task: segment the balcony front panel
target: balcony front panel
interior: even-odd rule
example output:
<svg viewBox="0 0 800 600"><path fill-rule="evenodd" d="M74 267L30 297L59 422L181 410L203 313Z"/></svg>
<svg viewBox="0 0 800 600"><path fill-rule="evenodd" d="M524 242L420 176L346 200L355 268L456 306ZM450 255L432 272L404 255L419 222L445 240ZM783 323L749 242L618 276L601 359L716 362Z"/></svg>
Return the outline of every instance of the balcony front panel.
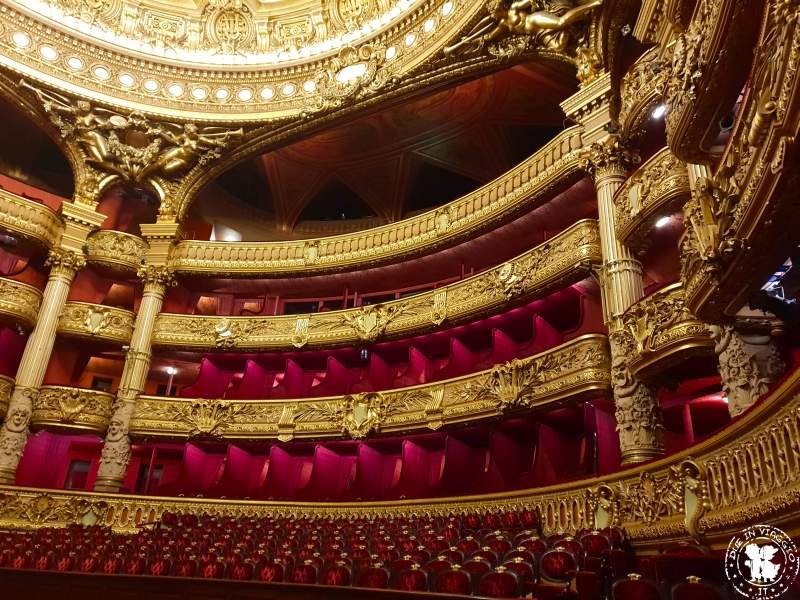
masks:
<svg viewBox="0 0 800 600"><path fill-rule="evenodd" d="M667 50L660 46L655 46L647 51L635 62L622 79L620 86L620 105L619 120L622 130L629 135L635 135L640 131L650 117L654 107L663 101L664 85L668 74L667 69L668 58L663 57Z"/></svg>
<svg viewBox="0 0 800 600"><path fill-rule="evenodd" d="M296 316L242 317L183 315L163 313L156 320L153 337L154 346L177 348L239 350L255 350L342 346L424 333L435 329L445 322L450 324L471 320L516 302L540 296L588 276L592 266L601 260L600 245L596 221L586 220L577 223L564 232L518 257L489 271L441 288L395 301L352 309Z"/></svg>
<svg viewBox="0 0 800 600"><path fill-rule="evenodd" d="M614 197L615 211L615 231L618 238L632 248L642 250L648 243L648 239L658 218L679 211L690 196L689 179L686 165L672 154L668 148L664 148L639 167L618 191Z"/></svg>
<svg viewBox="0 0 800 600"><path fill-rule="evenodd" d="M128 310L96 304L83 302L66 302L59 319L58 333L67 336L80 338L85 340L100 341L118 345L125 345L129 343L132 335L135 319L134 313Z"/></svg>
<svg viewBox="0 0 800 600"><path fill-rule="evenodd" d="M34 401L31 423L34 427L81 432L92 432L103 435L106 431L113 411L114 394L101 391L52 385L41 386L39 393Z"/></svg>
<svg viewBox="0 0 800 600"><path fill-rule="evenodd" d="M7 413L10 401L11 394L14 386L14 378L4 375L0 375L0 421L4 418Z"/></svg>
<svg viewBox="0 0 800 600"><path fill-rule="evenodd" d="M621 317L622 329L611 334L619 341L633 350L630 368L635 376L646 379L690 357L701 354L714 355L714 342L707 326L693 315L686 306L684 290L680 283L676 283L647 296L628 309Z"/></svg>
<svg viewBox="0 0 800 600"><path fill-rule="evenodd" d="M42 292L30 285L0 276L0 320L23 325L28 328L32 328L36 322L42 299Z"/></svg>
<svg viewBox="0 0 800 600"><path fill-rule="evenodd" d="M147 243L139 237L128 233L110 230L101 230L92 234L87 240L88 248L88 261L111 275L130 277L135 275L148 248Z"/></svg>
<svg viewBox="0 0 800 600"><path fill-rule="evenodd" d="M441 207L404 220L377 228L338 236L307 240L272 242L217 242L188 240L178 243L171 255L170 264L181 274L206 276L297 277L320 273L366 268L429 252L493 227L518 212L542 203L570 179L580 175L581 127L573 127L563 132L525 161L493 181L461 198Z"/></svg>
<svg viewBox="0 0 800 600"><path fill-rule="evenodd" d="M498 416L508 411L550 407L564 401L578 402L586 398L610 393L610 364L606 336L587 335L526 359L518 359L483 372L445 381L382 392L366 392L342 397L271 401L184 399L144 396L140 398L130 429L131 435L182 438L197 436L221 437L228 439L279 439L333 437L345 435L361 439L373 431L397 432L423 428L436 429L442 426Z"/></svg>
<svg viewBox="0 0 800 600"><path fill-rule="evenodd" d="M0 230L29 242L45 248L51 247L62 229L62 223L58 216L45 205L4 190L0 189Z"/></svg>

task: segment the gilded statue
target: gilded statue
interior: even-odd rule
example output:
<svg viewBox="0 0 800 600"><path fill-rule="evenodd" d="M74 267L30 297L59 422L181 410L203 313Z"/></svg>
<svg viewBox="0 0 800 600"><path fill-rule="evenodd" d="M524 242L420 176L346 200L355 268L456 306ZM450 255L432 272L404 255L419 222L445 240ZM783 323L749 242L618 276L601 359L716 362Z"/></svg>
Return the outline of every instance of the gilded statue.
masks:
<svg viewBox="0 0 800 600"><path fill-rule="evenodd" d="M603 0L516 0L509 4L504 0L491 0L486 6L489 14L476 24L470 32L456 43L445 48L444 53L450 55L466 51L476 51L491 43L499 41L509 36L517 35L533 37L546 49L556 52L565 52L572 35L571 26L585 19L593 9L600 6Z"/></svg>

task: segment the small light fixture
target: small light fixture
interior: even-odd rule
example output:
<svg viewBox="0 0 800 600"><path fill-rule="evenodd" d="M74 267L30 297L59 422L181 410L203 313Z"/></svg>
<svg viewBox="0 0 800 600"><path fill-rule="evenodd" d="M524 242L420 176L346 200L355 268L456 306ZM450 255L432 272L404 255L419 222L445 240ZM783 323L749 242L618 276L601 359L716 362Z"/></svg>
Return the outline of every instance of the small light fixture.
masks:
<svg viewBox="0 0 800 600"><path fill-rule="evenodd" d="M652 119L659 119L663 117L666 113L667 109L667 105L663 103L655 107L651 113Z"/></svg>
<svg viewBox="0 0 800 600"><path fill-rule="evenodd" d="M660 229L664 227L669 224L670 220L670 216L661 216L655 223L655 227Z"/></svg>
<svg viewBox="0 0 800 600"><path fill-rule="evenodd" d="M173 366L168 366L166 369L167 374L171 376L175 375L177 373L177 369Z"/></svg>
<svg viewBox="0 0 800 600"><path fill-rule="evenodd" d="M723 402L727 404L729 403L729 399L728 399L727 395L721 394L721 398Z"/></svg>

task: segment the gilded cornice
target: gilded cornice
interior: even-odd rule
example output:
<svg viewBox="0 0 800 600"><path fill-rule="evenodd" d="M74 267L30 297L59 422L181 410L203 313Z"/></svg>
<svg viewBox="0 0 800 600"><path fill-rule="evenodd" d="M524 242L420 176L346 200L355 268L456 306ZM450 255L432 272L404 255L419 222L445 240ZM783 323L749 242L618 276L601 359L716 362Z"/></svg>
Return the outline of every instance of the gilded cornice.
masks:
<svg viewBox="0 0 800 600"><path fill-rule="evenodd" d="M76 431L89 431L103 434L107 430L112 411L114 397L111 393L93 390L52 385L45 385L40 388L38 395L34 398L31 422L32 427Z"/></svg>
<svg viewBox="0 0 800 600"><path fill-rule="evenodd" d="M494 417L508 411L539 409L564 401L575 402L609 392L609 358L605 336L593 334L584 336L529 358L510 362L488 370L455 379L388 391L357 394L343 397L269 401L204 399L192 400L145 396L139 398L129 430L131 435L179 438L210 436L228 439L279 439L337 437L345 435L359 439L374 431L396 432L414 429L437 429L442 426Z"/></svg>
<svg viewBox="0 0 800 600"><path fill-rule="evenodd" d="M7 412L9 406L11 394L14 386L14 378L0 374L0 419L4 418Z"/></svg>
<svg viewBox="0 0 800 600"><path fill-rule="evenodd" d="M610 334L613 339L627 350L626 354L631 357L629 366L633 375L640 379L648 379L679 362L699 353L711 355L714 351L714 343L709 328L692 315L686 307L682 284L676 283L659 290L639 301L621 315L618 328Z"/></svg>
<svg viewBox="0 0 800 600"><path fill-rule="evenodd" d="M148 248L148 244L141 238L135 235L123 232L111 230L100 230L90 235L87 241L88 246L87 259L89 263L106 271L113 275L128 277L134 276L139 268Z"/></svg>
<svg viewBox="0 0 800 600"><path fill-rule="evenodd" d="M596 220L582 220L556 236L514 259L478 275L424 293L385 303L344 310L302 315L236 317L185 315L163 313L158 316L153 331L152 342L155 346L176 348L257 350L349 345L418 334L434 330L444 323L453 324L470 320L505 308L510 304L533 299L587 276L602 257Z"/></svg>
<svg viewBox="0 0 800 600"><path fill-rule="evenodd" d="M59 318L58 327L58 334L90 340L107 342L117 345L124 345L129 344L133 330L135 318L133 311L107 306L83 302L66 302Z"/></svg>
<svg viewBox="0 0 800 600"><path fill-rule="evenodd" d="M222 516L279 517L346 517L441 516L535 509L541 515L544 534L615 525L623 525L637 546L694 536L712 541L755 521L797 523L800 492L800 438L800 371L796 371L766 399L723 430L692 447L668 457L610 475L534 489L486 495L376 502L297 502L155 497L46 490L15 487L0 488L0 528L35 528L93 521L122 532L136 531L141 523L156 520L165 511Z"/></svg>
<svg viewBox="0 0 800 600"><path fill-rule="evenodd" d="M63 227L62 223L57 214L44 205L9 192L4 190L0 190L0 230L21 238L45 248L50 248L58 238Z"/></svg>
<svg viewBox="0 0 800 600"><path fill-rule="evenodd" d="M267 242L217 242L188 240L177 243L170 257L170 265L180 275L269 277L280 276L296 276L369 267L428 252L474 235L495 225L520 211L538 205L580 173L581 127L573 127L563 132L522 163L484 186L444 206L398 222L362 232L301 241Z"/></svg>
<svg viewBox="0 0 800 600"><path fill-rule="evenodd" d="M615 212L615 230L617 238L635 250L641 250L646 248L656 220L660 217L671 214L677 210L681 209L690 196L689 177L685 163L674 157L668 148L664 148L651 157L632 174L614 196Z"/></svg>
<svg viewBox="0 0 800 600"><path fill-rule="evenodd" d="M0 318L32 328L36 322L42 298L42 292L30 285L0 276Z"/></svg>
<svg viewBox="0 0 800 600"><path fill-rule="evenodd" d="M713 177L699 179L684 209L685 234L681 243L682 279L686 292L687 304L694 313L708 322L735 315L755 288L797 245L792 235L797 225L796 194L800 174L793 159L800 126L800 75L797 70L800 53L800 29L797 25L800 9L794 4L777 1L769 4L768 15L761 41L757 48L749 86L723 157Z"/></svg>

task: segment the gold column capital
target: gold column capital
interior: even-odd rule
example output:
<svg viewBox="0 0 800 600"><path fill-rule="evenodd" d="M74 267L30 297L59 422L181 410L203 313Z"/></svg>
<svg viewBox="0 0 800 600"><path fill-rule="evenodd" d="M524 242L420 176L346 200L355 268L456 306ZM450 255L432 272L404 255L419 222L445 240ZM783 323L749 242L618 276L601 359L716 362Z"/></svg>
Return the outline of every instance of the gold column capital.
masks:
<svg viewBox="0 0 800 600"><path fill-rule="evenodd" d="M176 285L173 269L165 265L143 265L137 271L137 276L144 282L145 292L163 291L168 287L172 287Z"/></svg>
<svg viewBox="0 0 800 600"><path fill-rule="evenodd" d="M604 178L614 177L625 178L630 170L641 162L638 152L629 147L619 134L610 134L604 140L591 144L585 153L583 159L583 165L586 171L594 176L597 184Z"/></svg>
<svg viewBox="0 0 800 600"><path fill-rule="evenodd" d="M86 265L86 258L84 254L71 250L59 247L50 250L44 265L50 267L50 277L62 277L71 281L75 274Z"/></svg>

